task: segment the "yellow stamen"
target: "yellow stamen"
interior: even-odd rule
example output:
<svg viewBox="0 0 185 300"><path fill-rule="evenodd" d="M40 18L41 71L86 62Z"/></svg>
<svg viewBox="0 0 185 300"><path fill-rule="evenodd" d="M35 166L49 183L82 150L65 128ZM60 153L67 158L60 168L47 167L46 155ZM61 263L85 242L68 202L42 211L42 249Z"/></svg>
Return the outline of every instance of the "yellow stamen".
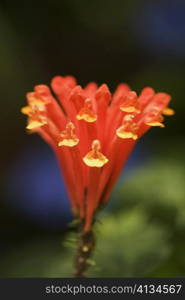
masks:
<svg viewBox="0 0 185 300"><path fill-rule="evenodd" d="M154 122L147 122L146 125L151 126L155 126L163 128L166 126L162 123L157 121L152 121Z"/></svg>
<svg viewBox="0 0 185 300"><path fill-rule="evenodd" d="M83 159L84 162L87 166L91 167L95 167L100 168L104 166L109 160L99 151L100 149L100 144L99 140L94 140L92 143L92 150L89 152L87 154Z"/></svg>
<svg viewBox="0 0 185 300"><path fill-rule="evenodd" d="M133 121L134 117L134 115L132 114L127 114L123 119L122 125L116 130L116 135L121 138L124 139L125 139L131 138L135 140L138 138L138 134L137 136L136 131L138 128L137 124Z"/></svg>
<svg viewBox="0 0 185 300"><path fill-rule="evenodd" d="M79 139L64 139L58 143L58 146L66 146L71 147L75 146L79 143Z"/></svg>
<svg viewBox="0 0 185 300"><path fill-rule="evenodd" d="M77 116L78 121L79 120L83 120L90 123L93 122L94 122L98 119L96 118L98 117L92 116L89 114L85 114L85 113L80 115L80 112Z"/></svg>
<svg viewBox="0 0 185 300"><path fill-rule="evenodd" d="M61 139L58 144L58 146L65 146L72 147L76 146L79 142L79 140L75 134L74 133L75 126L74 125L72 122L70 122L66 125L66 129L61 133L61 136L60 134Z"/></svg>
<svg viewBox="0 0 185 300"><path fill-rule="evenodd" d="M91 99L86 99L85 102L84 106L79 112L76 117L79 120L83 120L87 122L95 122L97 120L97 116L94 112L93 110L92 103Z"/></svg>
<svg viewBox="0 0 185 300"><path fill-rule="evenodd" d="M32 110L33 109L29 106L25 106L21 108L21 112L22 114L29 115Z"/></svg>
<svg viewBox="0 0 185 300"><path fill-rule="evenodd" d="M30 105L33 110L45 111L45 104L42 100L36 99L32 101L31 101L29 105Z"/></svg>
<svg viewBox="0 0 185 300"><path fill-rule="evenodd" d="M167 116L171 116L175 114L175 111L172 109L168 107L164 109L162 113L162 114Z"/></svg>
<svg viewBox="0 0 185 300"><path fill-rule="evenodd" d="M30 122L29 120L28 126L27 124L26 129L31 130L36 129L48 123L45 121L31 120Z"/></svg>
<svg viewBox="0 0 185 300"><path fill-rule="evenodd" d="M137 99L138 98L136 92L132 91L130 91L124 100L120 107L120 110L124 112L131 113L140 113L140 109L139 111L138 106L139 105Z"/></svg>
<svg viewBox="0 0 185 300"><path fill-rule="evenodd" d="M29 114L34 113L39 111L43 112L41 111L45 111L45 105L42 100L36 99L33 100L28 103L30 104L21 108L21 113L25 114L26 115L31 115Z"/></svg>
<svg viewBox="0 0 185 300"><path fill-rule="evenodd" d="M133 106L123 107L125 106L120 106L120 110L124 112L131 113L135 112L136 113L140 113L140 110Z"/></svg>
<svg viewBox="0 0 185 300"><path fill-rule="evenodd" d="M124 126L120 126L122 127L118 128L116 132L117 136L123 139L126 139L131 138L135 140L138 138L138 135L132 132L126 131L124 131Z"/></svg>

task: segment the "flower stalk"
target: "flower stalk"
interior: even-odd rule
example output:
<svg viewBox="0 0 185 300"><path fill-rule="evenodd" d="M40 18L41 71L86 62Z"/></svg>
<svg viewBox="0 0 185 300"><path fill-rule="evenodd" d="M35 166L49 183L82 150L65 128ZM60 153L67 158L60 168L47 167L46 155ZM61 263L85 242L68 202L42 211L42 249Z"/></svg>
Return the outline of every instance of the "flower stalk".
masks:
<svg viewBox="0 0 185 300"><path fill-rule="evenodd" d="M78 235L77 250L74 263L75 267L75 270L74 277L78 277L83 278L87 276L86 273L88 269L91 265L90 263L90 259L92 255L95 248L95 237L94 232L92 228L88 232L84 232L82 226L80 226L80 231L79 229Z"/></svg>

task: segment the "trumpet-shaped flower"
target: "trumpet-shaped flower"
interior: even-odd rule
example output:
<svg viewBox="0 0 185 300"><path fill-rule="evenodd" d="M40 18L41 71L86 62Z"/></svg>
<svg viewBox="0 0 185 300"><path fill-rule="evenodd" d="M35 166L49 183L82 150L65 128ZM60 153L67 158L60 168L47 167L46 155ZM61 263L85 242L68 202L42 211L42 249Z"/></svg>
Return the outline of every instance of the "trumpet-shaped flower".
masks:
<svg viewBox="0 0 185 300"><path fill-rule="evenodd" d="M174 111L168 107L171 97L165 93L155 93L153 89L149 87L144 88L139 95L130 89L128 85L120 83L112 95L106 83L98 87L93 81L83 88L77 84L75 79L71 76L62 77L57 76L52 79L51 86L52 90L57 97L54 97L49 87L45 85L39 85L35 86L34 91L27 94L27 105L21 109L22 113L28 116L28 122L26 127L29 131L38 133L52 148L57 156L60 167L62 171L74 214L77 218L81 219L84 225L83 229L86 233L90 230L95 214L102 204L107 202L114 185L131 152L139 138L153 126L164 127L164 115L173 115Z"/></svg>

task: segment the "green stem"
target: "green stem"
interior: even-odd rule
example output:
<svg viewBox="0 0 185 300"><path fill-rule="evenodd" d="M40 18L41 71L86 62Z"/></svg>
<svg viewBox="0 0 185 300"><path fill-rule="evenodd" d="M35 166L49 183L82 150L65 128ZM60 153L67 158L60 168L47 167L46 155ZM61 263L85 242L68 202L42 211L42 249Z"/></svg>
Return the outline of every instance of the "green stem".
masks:
<svg viewBox="0 0 185 300"><path fill-rule="evenodd" d="M79 234L77 250L75 258L75 271L74 276L80 278L78 277L84 278L82 277L86 277L86 272L90 266L89 260L92 254L95 247L95 238L93 230L91 229L90 231L86 232L80 231Z"/></svg>

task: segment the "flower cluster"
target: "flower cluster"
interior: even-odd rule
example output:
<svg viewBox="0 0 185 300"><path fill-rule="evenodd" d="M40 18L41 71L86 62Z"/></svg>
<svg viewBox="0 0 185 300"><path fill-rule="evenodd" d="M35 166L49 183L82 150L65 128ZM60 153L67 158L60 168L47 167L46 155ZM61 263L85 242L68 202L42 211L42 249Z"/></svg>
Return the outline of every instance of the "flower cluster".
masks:
<svg viewBox="0 0 185 300"><path fill-rule="evenodd" d="M149 87L144 88L139 95L130 89L128 85L120 83L112 95L106 84L102 84L99 88L93 81L83 88L77 84L75 79L71 76L62 77L58 75L52 79L51 86L53 91L56 96L56 99L47 85L39 85L35 86L34 91L27 94L27 105L21 109L22 113L28 115L28 122L26 127L29 131L36 132L52 147L58 159L62 171L74 214L84 222L84 232L89 231L96 211L102 205L107 202L115 182L119 175L128 157L139 138L152 126L164 127L164 115L173 115L174 111L168 107L171 96L165 93L155 93L153 89Z"/></svg>

